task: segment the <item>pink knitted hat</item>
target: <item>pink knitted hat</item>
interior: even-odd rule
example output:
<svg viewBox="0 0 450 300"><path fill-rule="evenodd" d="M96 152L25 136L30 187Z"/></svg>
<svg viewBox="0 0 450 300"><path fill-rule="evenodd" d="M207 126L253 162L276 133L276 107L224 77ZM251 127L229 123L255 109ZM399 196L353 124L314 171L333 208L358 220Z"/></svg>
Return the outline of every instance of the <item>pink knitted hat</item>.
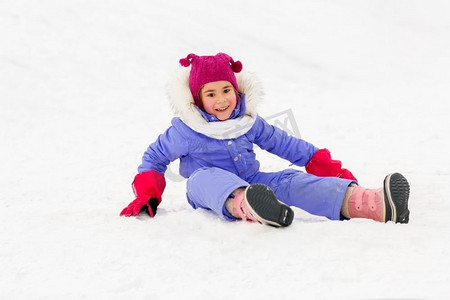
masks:
<svg viewBox="0 0 450 300"><path fill-rule="evenodd" d="M185 58L180 59L180 64L185 67L189 67L191 64L191 69L189 79L189 86L196 105L203 110L203 107L199 98L199 91L206 83L217 81L228 81L232 84L236 91L238 91L238 86L234 72L235 73L239 73L242 69L242 65L240 61L235 61L228 55L224 53L219 53L214 56L198 56L194 54L190 54Z"/></svg>

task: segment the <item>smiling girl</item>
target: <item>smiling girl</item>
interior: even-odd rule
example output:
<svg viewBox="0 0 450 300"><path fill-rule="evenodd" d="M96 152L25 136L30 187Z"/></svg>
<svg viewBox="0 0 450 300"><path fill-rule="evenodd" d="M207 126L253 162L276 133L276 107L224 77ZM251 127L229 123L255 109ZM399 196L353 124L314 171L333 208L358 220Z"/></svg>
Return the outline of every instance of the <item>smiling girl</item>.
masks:
<svg viewBox="0 0 450 300"><path fill-rule="evenodd" d="M351 172L342 168L341 161L333 160L328 149L320 149L305 141L289 135L281 129L270 125L256 113L257 104L261 97L261 89L252 74L240 73L243 65L223 52L213 56L198 56L192 53L179 61L182 66L189 67L188 72L181 71L169 84L169 99L178 117L172 119L172 124L145 152L133 183L136 199L120 212L124 216L135 216L144 211L154 218L165 187L164 174L170 162L180 158L180 174L187 179L187 200L193 208L203 208L214 212L226 220L243 220L275 226L287 226L292 223L294 214L290 206L296 206L312 214L335 220L355 218L367 218L381 222L407 223L409 219L408 201L409 197L409 184L403 175L395 173L386 176L382 188L370 189L359 186ZM277 172L261 172L253 148L254 144L301 167L305 167L307 173L292 168Z"/></svg>

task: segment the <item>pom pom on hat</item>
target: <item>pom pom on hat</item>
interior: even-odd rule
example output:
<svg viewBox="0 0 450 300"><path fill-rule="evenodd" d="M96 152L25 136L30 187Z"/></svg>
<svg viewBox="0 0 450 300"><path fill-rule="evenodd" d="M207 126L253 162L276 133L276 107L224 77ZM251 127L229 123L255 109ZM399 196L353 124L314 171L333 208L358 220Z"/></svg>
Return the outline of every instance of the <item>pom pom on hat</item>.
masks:
<svg viewBox="0 0 450 300"><path fill-rule="evenodd" d="M239 61L235 61L237 62L232 63L232 68L235 73L239 73L242 69L243 67L241 62Z"/></svg>
<svg viewBox="0 0 450 300"><path fill-rule="evenodd" d="M189 67L190 66L193 59L199 56L195 55L196 54L190 54L185 58L183 58L179 60L180 64L185 67Z"/></svg>
<svg viewBox="0 0 450 300"><path fill-rule="evenodd" d="M191 69L189 79L189 86L196 105L203 110L202 104L200 100L199 93L202 87L209 82L220 81L227 81L232 84L236 91L238 91L238 85L234 73L239 73L243 67L241 61L235 61L228 55L224 53L219 53L214 56L198 56L191 53L185 58L180 59L179 62L182 66L187 67L191 66Z"/></svg>
<svg viewBox="0 0 450 300"><path fill-rule="evenodd" d="M188 58L182 58L184 59L180 59L180 61L179 61L181 65L185 67L189 67L191 63L190 60L186 59Z"/></svg>

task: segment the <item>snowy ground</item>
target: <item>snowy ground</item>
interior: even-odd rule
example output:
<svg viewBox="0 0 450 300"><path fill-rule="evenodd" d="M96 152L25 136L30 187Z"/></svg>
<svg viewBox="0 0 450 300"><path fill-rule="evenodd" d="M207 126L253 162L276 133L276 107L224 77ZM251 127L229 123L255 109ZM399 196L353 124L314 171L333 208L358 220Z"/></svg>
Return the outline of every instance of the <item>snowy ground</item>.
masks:
<svg viewBox="0 0 450 300"><path fill-rule="evenodd" d="M438 299L448 298L450 277L449 163L450 127L445 119L450 112L450 5L448 1L325 1L149 1L1 0L0 11L0 299L196 299L202 298L325 299ZM185 183L176 176L177 164L169 166L167 189L157 217L119 218L119 211L133 199L130 185L144 149L170 124L171 115L164 88L179 59L189 53L208 54L227 52L257 74L265 86L266 97L259 113L266 118L290 109L303 138L320 147L327 147L357 176L363 186L378 187L387 173L400 170L411 183L410 225L381 224L365 220L333 222L295 210L296 217L291 227L280 229L239 222L225 222L205 210L193 210L185 200ZM267 153L257 152L264 170L282 170L290 164Z"/></svg>

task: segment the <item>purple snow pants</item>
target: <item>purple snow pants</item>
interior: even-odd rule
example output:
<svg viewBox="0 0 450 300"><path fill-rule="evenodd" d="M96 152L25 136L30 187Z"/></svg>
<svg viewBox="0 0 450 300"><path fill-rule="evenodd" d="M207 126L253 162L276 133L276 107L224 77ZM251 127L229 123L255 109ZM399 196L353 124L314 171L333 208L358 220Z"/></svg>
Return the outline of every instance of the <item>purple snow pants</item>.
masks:
<svg viewBox="0 0 450 300"><path fill-rule="evenodd" d="M232 173L219 168L208 168L204 167L197 170L191 175L187 182L187 195L188 201L192 207L197 208L199 207L213 211L226 220L236 220L225 208L225 203L230 194L236 189L240 187L244 187L254 183L261 183L269 186L275 193L278 199L288 205L297 207L315 215L327 217L332 220L341 220L340 212L345 193L348 186L354 181L333 177L319 177L302 172L297 170L289 169L283 171L270 173L258 172L249 183Z"/></svg>

